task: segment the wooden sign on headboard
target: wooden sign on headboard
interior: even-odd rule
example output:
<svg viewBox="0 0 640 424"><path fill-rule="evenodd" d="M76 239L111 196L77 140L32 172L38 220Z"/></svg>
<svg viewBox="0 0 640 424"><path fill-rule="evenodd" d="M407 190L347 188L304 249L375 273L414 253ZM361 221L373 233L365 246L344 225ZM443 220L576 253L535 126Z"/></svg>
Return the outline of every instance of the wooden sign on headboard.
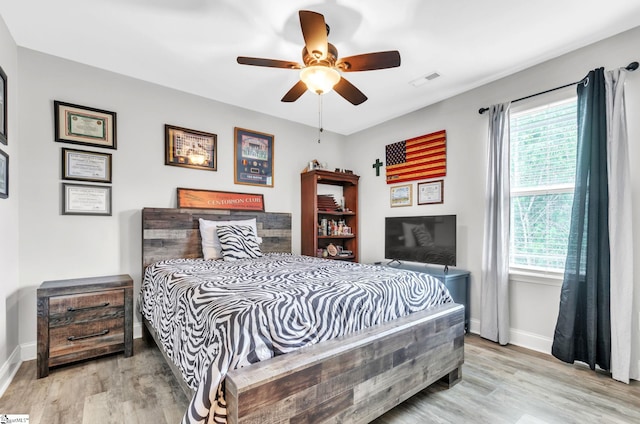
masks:
<svg viewBox="0 0 640 424"><path fill-rule="evenodd" d="M256 211L264 211L264 200L262 194L239 193L231 192L203 190L199 189L177 188L177 203L179 208L191 208L210 209L233 210Z"/></svg>

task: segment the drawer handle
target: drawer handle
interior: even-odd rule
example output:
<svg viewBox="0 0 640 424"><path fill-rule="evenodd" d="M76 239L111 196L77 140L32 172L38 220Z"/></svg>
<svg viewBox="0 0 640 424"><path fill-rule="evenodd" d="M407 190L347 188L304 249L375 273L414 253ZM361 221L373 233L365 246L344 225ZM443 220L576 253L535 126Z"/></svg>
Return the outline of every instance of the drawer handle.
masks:
<svg viewBox="0 0 640 424"><path fill-rule="evenodd" d="M110 303L108 302L104 302L104 303L97 305L79 308L72 307L68 307L67 311L72 312L100 308L106 307L110 305Z"/></svg>
<svg viewBox="0 0 640 424"><path fill-rule="evenodd" d="M78 340L90 338L97 337L105 335L109 333L109 332L108 328L98 333L82 336L71 336L66 339L69 341L76 341Z"/></svg>

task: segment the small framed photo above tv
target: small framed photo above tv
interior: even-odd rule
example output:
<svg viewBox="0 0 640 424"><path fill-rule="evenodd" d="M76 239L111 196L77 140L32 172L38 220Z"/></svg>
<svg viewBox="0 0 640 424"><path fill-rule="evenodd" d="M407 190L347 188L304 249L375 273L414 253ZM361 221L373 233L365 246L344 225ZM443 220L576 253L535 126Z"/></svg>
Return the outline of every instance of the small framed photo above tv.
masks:
<svg viewBox="0 0 640 424"><path fill-rule="evenodd" d="M417 187L418 193L418 205L433 204L439 204L443 203L443 187L444 185L443 180L436 180L438 181L433 181L418 183Z"/></svg>
<svg viewBox="0 0 640 424"><path fill-rule="evenodd" d="M412 206L412 185L410 184L408 185L396 186L390 188L390 206L393 207Z"/></svg>

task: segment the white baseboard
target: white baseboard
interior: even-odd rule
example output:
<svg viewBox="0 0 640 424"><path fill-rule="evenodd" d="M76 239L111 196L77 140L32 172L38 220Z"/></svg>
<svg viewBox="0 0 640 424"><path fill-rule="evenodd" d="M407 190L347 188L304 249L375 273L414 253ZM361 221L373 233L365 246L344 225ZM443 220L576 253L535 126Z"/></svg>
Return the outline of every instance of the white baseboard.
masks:
<svg viewBox="0 0 640 424"><path fill-rule="evenodd" d="M34 360L37 358L37 342L31 342L29 343L25 343L20 346L21 350L21 361L25 361Z"/></svg>
<svg viewBox="0 0 640 424"><path fill-rule="evenodd" d="M547 354L551 354L553 339L545 336L512 328L510 331L510 343L522 347Z"/></svg>
<svg viewBox="0 0 640 424"><path fill-rule="evenodd" d="M22 362L20 358L20 346L17 346L9 357L7 361L0 368L0 398L2 396L9 386L14 377L18 370Z"/></svg>
<svg viewBox="0 0 640 424"><path fill-rule="evenodd" d="M543 353L550 354L553 340L551 338L537 334L512 328L510 330L510 342L508 343ZM480 334L480 321L476 319L470 319L470 325L469 332L475 334Z"/></svg>

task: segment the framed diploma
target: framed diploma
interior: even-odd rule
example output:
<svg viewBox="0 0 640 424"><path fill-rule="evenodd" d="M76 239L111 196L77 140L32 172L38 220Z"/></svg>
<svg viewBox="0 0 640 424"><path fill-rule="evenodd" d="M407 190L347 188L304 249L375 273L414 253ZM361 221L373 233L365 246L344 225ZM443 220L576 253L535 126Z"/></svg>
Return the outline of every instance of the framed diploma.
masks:
<svg viewBox="0 0 640 424"><path fill-rule="evenodd" d="M274 136L272 135L239 128L235 128L234 161L234 184L241 184L272 187L274 186Z"/></svg>
<svg viewBox="0 0 640 424"><path fill-rule="evenodd" d="M8 198L9 194L9 158L8 154L0 150L0 198Z"/></svg>
<svg viewBox="0 0 640 424"><path fill-rule="evenodd" d="M54 100L55 141L60 142L85 145L105 148L116 149L116 113L98 109L66 103Z"/></svg>
<svg viewBox="0 0 640 424"><path fill-rule="evenodd" d="M7 76L0 66L0 143L6 145L8 144L7 131L7 121L8 117L7 106Z"/></svg>
<svg viewBox="0 0 640 424"><path fill-rule="evenodd" d="M436 204L443 203L443 180L436 180L438 181L433 181L421 183L418 183L418 205L431 204Z"/></svg>
<svg viewBox="0 0 640 424"><path fill-rule="evenodd" d="M62 215L87 215L108 216L112 216L111 203L111 186L102 186L62 183L63 193L63 204Z"/></svg>
<svg viewBox="0 0 640 424"><path fill-rule="evenodd" d="M112 171L111 163L112 159L112 155L107 153L93 152L64 148L62 148L62 179L106 183L111 183Z"/></svg>

